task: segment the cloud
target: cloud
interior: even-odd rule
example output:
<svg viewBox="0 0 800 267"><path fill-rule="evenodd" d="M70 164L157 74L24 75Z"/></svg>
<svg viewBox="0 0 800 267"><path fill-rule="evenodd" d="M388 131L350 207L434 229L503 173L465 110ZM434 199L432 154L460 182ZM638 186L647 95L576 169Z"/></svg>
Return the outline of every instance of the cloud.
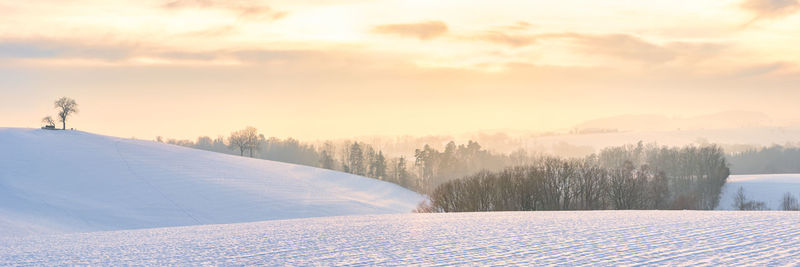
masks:
<svg viewBox="0 0 800 267"><path fill-rule="evenodd" d="M246 49L229 49L187 50L180 48L158 47L120 42L110 42L99 45L84 41L48 39L26 39L0 42L0 65L20 63L35 65L67 65L74 64L84 66L167 65L198 66L226 66L235 65L290 66L301 68L326 68L330 69L349 68L356 66L376 66L386 61L387 56L373 55L359 51L353 51L336 49L318 50L254 48Z"/></svg>
<svg viewBox="0 0 800 267"><path fill-rule="evenodd" d="M777 18L791 15L800 10L800 1L796 0L745 0L740 7L756 15L755 18L747 24L763 18Z"/></svg>
<svg viewBox="0 0 800 267"><path fill-rule="evenodd" d="M201 30L196 31L192 31L181 34L182 36L199 37L216 37L225 36L237 33L238 28L232 25L223 25L225 26L212 27Z"/></svg>
<svg viewBox="0 0 800 267"><path fill-rule="evenodd" d="M25 39L0 42L0 60L30 60L43 63L50 62L68 62L77 60L83 64L94 63L103 65L112 64L127 64L145 61L163 63L188 62L200 63L213 61L218 59L217 52L187 52L178 50L162 49L121 42L108 42L100 45L84 41L49 39Z"/></svg>
<svg viewBox="0 0 800 267"><path fill-rule="evenodd" d="M670 61L676 57L675 51L662 46L651 43L635 36L624 34L596 35L576 34L551 35L554 37L560 37L571 39L580 51L590 54L602 54L623 59L660 63Z"/></svg>
<svg viewBox="0 0 800 267"><path fill-rule="evenodd" d="M469 40L473 40L505 45L515 48L527 46L534 44L538 41L539 37L537 34L526 33L533 25L525 21L517 21L512 24L496 26L492 27L492 30L488 30L482 33L462 37L462 39Z"/></svg>
<svg viewBox="0 0 800 267"><path fill-rule="evenodd" d="M438 21L424 21L426 22L402 24L389 24L374 26L371 32L381 34L389 34L412 37L422 40L427 40L436 38L448 32L448 27L444 22Z"/></svg>
<svg viewBox="0 0 800 267"><path fill-rule="evenodd" d="M705 42L673 42L663 45L663 47L670 50L676 56L676 60L680 60L685 63L690 64L697 63L712 59L718 56L725 54L731 46L729 44Z"/></svg>
<svg viewBox="0 0 800 267"><path fill-rule="evenodd" d="M718 55L728 47L725 45L716 43L672 42L664 44L653 43L636 36L625 34L601 34L563 33L517 34L499 31L490 31L470 38L472 39L506 45L513 47L521 47L541 43L562 41L571 50L590 55L602 55L627 60L658 64L678 60L684 63L694 63L706 60Z"/></svg>
<svg viewBox="0 0 800 267"><path fill-rule="evenodd" d="M734 72L732 76L737 77L743 77L760 76L778 73L791 70L793 65L783 62L772 62L774 63L763 64L741 68Z"/></svg>
<svg viewBox="0 0 800 267"><path fill-rule="evenodd" d="M484 33L471 38L474 39L494 43L502 44L507 45L513 47L521 47L531 45L537 41L537 36L528 34L512 34L501 31L488 31Z"/></svg>
<svg viewBox="0 0 800 267"><path fill-rule="evenodd" d="M78 58L111 61L123 59L130 56L135 47L120 47L63 41L41 40L16 40L12 41L0 42L0 59L32 59L55 58Z"/></svg>
<svg viewBox="0 0 800 267"><path fill-rule="evenodd" d="M518 21L510 25L499 26L498 28L500 29L507 30L518 31L527 30L534 26L533 25L525 21Z"/></svg>
<svg viewBox="0 0 800 267"><path fill-rule="evenodd" d="M653 43L636 36L627 34L594 34L572 33L547 33L529 34L512 31L492 30L471 36L464 37L465 40L481 41L509 46L515 48L523 47L541 43L562 42L558 44L578 52L590 55L602 55L621 59L653 63L663 63L678 59L688 62L696 62L718 54L725 46L713 43L674 42L665 44L659 44Z"/></svg>
<svg viewBox="0 0 800 267"><path fill-rule="evenodd" d="M191 9L220 9L227 10L236 14L239 18L248 19L257 19L276 20L284 17L289 13L284 11L279 11L255 1L239 0L240 1L204 0L170 0L162 5L161 7L168 10Z"/></svg>
<svg viewBox="0 0 800 267"><path fill-rule="evenodd" d="M526 46L541 42L549 42L560 40L565 41L566 45L579 52L594 55L604 55L624 59L651 62L664 62L672 60L677 56L675 51L668 47L655 44L644 40L638 37L626 34L610 34L600 35L576 33L551 33L529 34L515 34L499 31L488 31L484 33L467 38L469 39L483 41L518 47ZM675 50L687 50L692 46L686 43L675 44Z"/></svg>

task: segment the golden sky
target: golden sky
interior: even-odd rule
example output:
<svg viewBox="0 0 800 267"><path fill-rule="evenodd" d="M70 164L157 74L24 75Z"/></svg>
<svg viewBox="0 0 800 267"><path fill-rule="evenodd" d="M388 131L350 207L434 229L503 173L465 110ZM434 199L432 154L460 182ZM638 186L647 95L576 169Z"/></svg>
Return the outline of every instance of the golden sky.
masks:
<svg viewBox="0 0 800 267"><path fill-rule="evenodd" d="M543 131L568 128L583 121L622 114L658 114L688 116L730 110L761 111L784 123L796 122L800 115L800 73L796 62L800 62L800 3L796 0L591 1L579 0L553 1L335 1L165 0L108 1L96 0L20 1L0 0L0 127L38 127L42 116L53 114L52 101L63 95L76 99L81 109L69 125L84 130L118 136L150 139L158 135L181 138L225 134L251 124L269 136L321 139L369 135L428 135L504 129Z"/></svg>

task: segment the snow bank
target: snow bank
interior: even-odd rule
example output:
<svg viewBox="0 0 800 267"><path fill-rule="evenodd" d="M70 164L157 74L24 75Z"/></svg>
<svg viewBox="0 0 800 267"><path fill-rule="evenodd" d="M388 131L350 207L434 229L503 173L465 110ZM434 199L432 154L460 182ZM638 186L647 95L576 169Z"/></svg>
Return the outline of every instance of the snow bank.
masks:
<svg viewBox="0 0 800 267"><path fill-rule="evenodd" d="M247 222L282 219L343 215L408 213L422 200L422 196L395 185L368 178L315 168L228 155L153 142L103 136L77 131L57 131L26 129L0 128L0 235L32 233L90 231Z"/></svg>
<svg viewBox="0 0 800 267"><path fill-rule="evenodd" d="M556 265L622 266L635 265L672 266L680 265L731 266L788 266L800 264L800 212L690 211L575 211L571 212L516 212L382 215L376 216L351 216L269 221L254 223L181 227L14 238L0 238L0 265L171 265L326 266L349 265L361 266L410 265L434 266L443 265L520 265L525 266Z"/></svg>
<svg viewBox="0 0 800 267"><path fill-rule="evenodd" d="M750 200L761 201L765 203L767 207L772 210L780 210L781 200L784 194L788 192L793 194L798 199L800 199L800 174L766 174L762 175L733 175L729 177L723 190L718 209L729 210L733 210L733 199L739 187L742 187L746 196Z"/></svg>

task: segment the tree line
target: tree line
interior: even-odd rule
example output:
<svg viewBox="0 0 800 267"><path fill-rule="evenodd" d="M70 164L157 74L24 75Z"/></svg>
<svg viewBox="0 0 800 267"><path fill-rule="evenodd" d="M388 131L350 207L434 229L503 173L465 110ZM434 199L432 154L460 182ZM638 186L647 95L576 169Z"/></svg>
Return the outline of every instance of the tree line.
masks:
<svg viewBox="0 0 800 267"><path fill-rule="evenodd" d="M700 147L691 146L681 147L662 147L640 144L607 148L600 153L577 159L565 159L554 157L541 157L531 164L506 168L500 171L484 171L441 184L429 195L430 201L420 206L418 211L429 212L510 211L533 210L586 210L621 209L713 209L718 205L721 191L729 174L728 166L722 149L715 145Z"/></svg>
<svg viewBox="0 0 800 267"><path fill-rule="evenodd" d="M428 193L440 184L483 170L500 170L505 167L521 164L531 160L526 151L520 150L510 154L492 153L473 140L459 145L450 140L441 151L430 145L425 145L405 155L388 155L371 144L355 141L345 141L339 142L327 141L317 146L291 138L282 139L273 137L268 138L253 127L246 127L227 136L219 136L213 139L207 136L200 137L195 141L187 140L165 139L159 136L155 141L199 149L316 167L340 171L373 178L394 183L421 193Z"/></svg>
<svg viewBox="0 0 800 267"><path fill-rule="evenodd" d="M800 147L790 146L773 145L768 147L752 148L742 152L729 155L728 159L731 164L731 171L735 174L761 174L796 173L800 173Z"/></svg>
<svg viewBox="0 0 800 267"><path fill-rule="evenodd" d="M402 154L390 155L374 145L356 141L330 141L320 142L316 145L289 138L266 137L253 127L246 127L227 136L209 137L199 137L196 141L156 138L157 141L200 149L335 170L373 178L394 183L423 194L431 194L439 185L483 171L498 173L509 167L541 164L546 157L520 149L507 154L492 152L474 141L461 144L449 141L438 149L433 145L426 144ZM750 173L774 173L777 169L768 166L785 166L788 172L800 172L800 149L788 147L774 147L748 151L717 157L724 154L718 146L687 146L682 148L669 148L640 143L631 145L612 147L579 159L593 163L607 172L629 168L628 163L641 172L640 167L645 165L648 169L644 174L655 176L662 172L669 177L670 192L686 192L688 187L700 186L695 190L705 190L704 195L714 195L720 184L695 184L696 174L704 171L705 165L697 163L712 160L731 162L729 171L733 173L748 173L741 169L765 169L769 171L755 171ZM714 157L691 151L705 149L714 147L716 152ZM697 207L704 209L717 204L711 199L704 199ZM679 194L680 202L692 202L695 196Z"/></svg>

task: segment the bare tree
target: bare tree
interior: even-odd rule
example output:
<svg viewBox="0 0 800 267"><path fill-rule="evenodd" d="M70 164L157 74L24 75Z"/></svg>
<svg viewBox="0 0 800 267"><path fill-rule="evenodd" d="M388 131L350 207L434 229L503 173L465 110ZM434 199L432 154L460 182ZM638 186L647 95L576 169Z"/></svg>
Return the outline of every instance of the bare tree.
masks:
<svg viewBox="0 0 800 267"><path fill-rule="evenodd" d="M734 200L733 207L737 209L738 210L746 210L748 201L744 193L744 189L740 186L738 190L737 191L736 195L734 195Z"/></svg>
<svg viewBox="0 0 800 267"><path fill-rule="evenodd" d="M761 201L749 200L746 197L744 193L744 189L740 186L734 198L734 202L733 206L738 210L748 210L746 211L755 210L768 210L765 203Z"/></svg>
<svg viewBox="0 0 800 267"><path fill-rule="evenodd" d="M62 125L62 130L66 130L66 121L69 116L73 114L78 113L77 104L74 99L66 97L62 97L54 102L54 106L58 109L58 118Z"/></svg>
<svg viewBox="0 0 800 267"><path fill-rule="evenodd" d="M232 132L228 140L229 147L232 149L239 149L240 153L240 157L244 155L244 151L247 149L247 145L246 140L240 133L239 131L235 131L237 132Z"/></svg>
<svg viewBox="0 0 800 267"><path fill-rule="evenodd" d="M228 140L229 142L229 146L233 149L239 149L240 153L240 156L243 156L245 150L249 150L250 154L250 157L253 157L254 149L258 148L258 138L257 129L249 126L244 129L232 133Z"/></svg>
<svg viewBox="0 0 800 267"><path fill-rule="evenodd" d="M51 116L47 116L42 119L42 123L44 123L48 126L55 126L55 122Z"/></svg>
<svg viewBox="0 0 800 267"><path fill-rule="evenodd" d="M796 199L792 193L786 192L782 198L781 206L783 210L790 211L796 211L800 210L800 205L798 202L797 197Z"/></svg>

